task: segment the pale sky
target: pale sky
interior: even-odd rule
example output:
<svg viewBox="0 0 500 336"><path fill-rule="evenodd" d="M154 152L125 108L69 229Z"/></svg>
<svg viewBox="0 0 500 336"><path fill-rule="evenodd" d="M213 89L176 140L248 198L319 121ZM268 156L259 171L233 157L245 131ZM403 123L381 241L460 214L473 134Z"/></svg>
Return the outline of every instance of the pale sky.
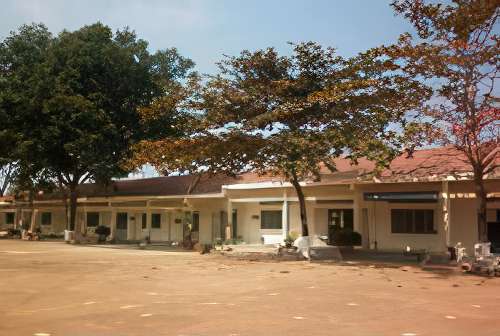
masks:
<svg viewBox="0 0 500 336"><path fill-rule="evenodd" d="M55 36L63 29L72 31L99 21L111 27L113 31L127 26L136 31L138 37L148 41L150 52L175 46L183 56L193 59L196 64L195 70L201 73L217 74L215 63L223 59L224 55L234 56L244 49L254 51L272 46L281 54L290 54L293 50L286 42L316 41L319 45L335 47L340 56L349 57L375 46L394 44L399 35L412 28L402 17L395 17L389 0L133 0L0 0L0 41L10 35L10 31L16 31L23 23L43 22ZM150 167L144 171L147 177L156 175Z"/></svg>
<svg viewBox="0 0 500 336"><path fill-rule="evenodd" d="M216 74L217 70L215 63L223 58L224 54L232 56L245 49L252 51L273 46L281 53L290 54L292 50L286 42L314 41L322 45L335 47L340 56L352 56L373 46L396 43L398 35L412 28L402 17L395 17L388 0L133 0L0 0L0 39L4 39L12 30L16 31L23 23L43 22L53 34L57 34L64 29L72 31L99 21L115 30L128 26L136 31L137 35L150 43L150 52L175 46L183 56L193 59L197 65L195 69L202 73Z"/></svg>

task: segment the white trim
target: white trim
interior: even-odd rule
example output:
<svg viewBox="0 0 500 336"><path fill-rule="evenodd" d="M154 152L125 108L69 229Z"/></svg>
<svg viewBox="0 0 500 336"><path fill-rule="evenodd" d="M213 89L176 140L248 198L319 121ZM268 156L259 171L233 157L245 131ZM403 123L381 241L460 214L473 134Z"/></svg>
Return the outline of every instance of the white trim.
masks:
<svg viewBox="0 0 500 336"><path fill-rule="evenodd" d="M250 203L269 202L284 202L284 198L282 197L270 197L268 198L233 198L230 200L234 203ZM287 197L287 201L290 203L291 202L299 202L298 197ZM316 197L306 197L305 200L308 201L316 201Z"/></svg>
<svg viewBox="0 0 500 336"><path fill-rule="evenodd" d="M258 189L269 188L293 187L292 183L287 182L283 182L273 181L271 182L262 182L246 183L227 185L223 185L221 189L234 190ZM301 187L302 186L306 186L306 182L300 182Z"/></svg>

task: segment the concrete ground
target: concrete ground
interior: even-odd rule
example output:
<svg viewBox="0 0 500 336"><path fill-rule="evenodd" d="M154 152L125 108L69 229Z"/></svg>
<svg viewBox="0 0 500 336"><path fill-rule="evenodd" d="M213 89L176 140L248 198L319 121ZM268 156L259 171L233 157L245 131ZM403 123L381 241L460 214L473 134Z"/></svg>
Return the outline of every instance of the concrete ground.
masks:
<svg viewBox="0 0 500 336"><path fill-rule="evenodd" d="M69 245L62 242L26 241L3 239L0 243L0 335L305 335L500 335L500 278L485 278L459 273L436 273L409 266L395 267L386 264L291 261L287 262L264 262L243 260L212 254L204 255L194 252L171 252Z"/></svg>

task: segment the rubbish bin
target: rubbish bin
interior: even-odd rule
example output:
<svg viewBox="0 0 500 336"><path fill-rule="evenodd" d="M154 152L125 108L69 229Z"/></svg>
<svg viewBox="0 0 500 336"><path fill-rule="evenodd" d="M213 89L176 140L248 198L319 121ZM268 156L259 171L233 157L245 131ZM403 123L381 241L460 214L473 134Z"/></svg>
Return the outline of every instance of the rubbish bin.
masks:
<svg viewBox="0 0 500 336"><path fill-rule="evenodd" d="M479 243L475 244L474 249L475 256L478 257L490 256L490 250L491 242L486 242L488 243Z"/></svg>
<svg viewBox="0 0 500 336"><path fill-rule="evenodd" d="M64 239L66 242L70 242L70 241L74 240L74 231L64 230Z"/></svg>
<svg viewBox="0 0 500 336"><path fill-rule="evenodd" d="M455 261L457 260L457 251L456 247L452 246L447 246L448 251L450 254L450 260Z"/></svg>

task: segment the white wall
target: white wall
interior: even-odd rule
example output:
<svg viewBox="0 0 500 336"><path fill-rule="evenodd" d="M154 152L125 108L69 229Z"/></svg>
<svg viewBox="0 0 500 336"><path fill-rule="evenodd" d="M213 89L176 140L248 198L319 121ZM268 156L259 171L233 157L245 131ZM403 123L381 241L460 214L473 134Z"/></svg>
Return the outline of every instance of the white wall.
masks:
<svg viewBox="0 0 500 336"><path fill-rule="evenodd" d="M414 203L399 203L377 202L372 202L372 214L373 236L370 232L370 238L377 241L378 249L397 250L404 250L408 245L413 249L426 249L433 252L446 252L446 237L443 225L439 225L441 213L437 203L426 203L422 204ZM391 233L391 209L427 209L434 210L434 226L437 231L436 234Z"/></svg>
<svg viewBox="0 0 500 336"><path fill-rule="evenodd" d="M40 210L39 214L37 217L37 222L36 226L40 226L43 234L48 234L52 233L57 234L61 234L65 230L67 225L66 212L65 210ZM41 225L41 212L51 212L52 220L51 225Z"/></svg>
<svg viewBox="0 0 500 336"><path fill-rule="evenodd" d="M476 199L451 199L450 209L451 207L450 216L450 230L451 244L454 245L460 241L468 253L472 252L474 247L478 240L478 232L476 203Z"/></svg>
<svg viewBox="0 0 500 336"><path fill-rule="evenodd" d="M238 214L238 235L242 236L244 242L252 244L259 243L261 235L261 217L261 206L257 203L234 203L233 208L237 210ZM281 210L281 206L265 206L265 210Z"/></svg>
<svg viewBox="0 0 500 336"><path fill-rule="evenodd" d="M328 209L324 208L316 208L315 210L315 214L314 231L316 235L320 235L323 236L328 235Z"/></svg>

